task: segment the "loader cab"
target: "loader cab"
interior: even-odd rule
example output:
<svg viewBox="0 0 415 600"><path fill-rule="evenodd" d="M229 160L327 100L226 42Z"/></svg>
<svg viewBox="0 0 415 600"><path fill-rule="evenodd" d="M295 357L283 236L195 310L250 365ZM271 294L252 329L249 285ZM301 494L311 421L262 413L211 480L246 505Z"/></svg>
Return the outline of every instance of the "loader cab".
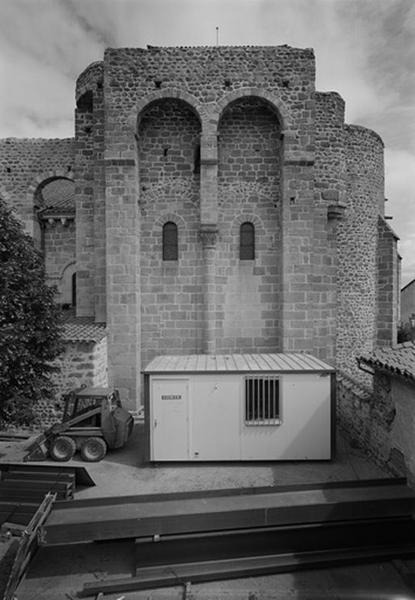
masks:
<svg viewBox="0 0 415 600"><path fill-rule="evenodd" d="M76 417L81 416L95 409L101 409L93 415L79 422L78 426L89 427L101 427L104 418L117 407L121 405L118 390L110 390L107 388L98 388L84 387L72 392L66 396L63 419L64 423Z"/></svg>

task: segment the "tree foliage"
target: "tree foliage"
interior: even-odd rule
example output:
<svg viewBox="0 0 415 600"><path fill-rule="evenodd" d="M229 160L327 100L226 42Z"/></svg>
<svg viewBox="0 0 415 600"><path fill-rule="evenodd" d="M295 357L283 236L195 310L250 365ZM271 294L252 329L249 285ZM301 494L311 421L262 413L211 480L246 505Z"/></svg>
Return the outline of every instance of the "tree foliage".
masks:
<svg viewBox="0 0 415 600"><path fill-rule="evenodd" d="M397 339L398 343L400 343L408 341L415 341L415 328L409 321L408 323L402 324L398 327L398 334Z"/></svg>
<svg viewBox="0 0 415 600"><path fill-rule="evenodd" d="M21 225L0 198L0 423L29 424L34 418L33 406L40 400L53 399L55 390L51 377L54 367L50 364L63 350L61 334L61 312L55 301L56 291L46 284L45 274L42 255L35 249L32 239L23 230Z"/></svg>

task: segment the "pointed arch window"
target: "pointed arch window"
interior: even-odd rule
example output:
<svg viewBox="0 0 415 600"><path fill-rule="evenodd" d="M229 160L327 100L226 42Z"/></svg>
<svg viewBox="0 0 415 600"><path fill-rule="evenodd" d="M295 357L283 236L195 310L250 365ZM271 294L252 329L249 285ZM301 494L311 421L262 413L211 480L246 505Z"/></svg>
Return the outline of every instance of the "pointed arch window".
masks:
<svg viewBox="0 0 415 600"><path fill-rule="evenodd" d="M255 260L255 226L250 222L246 222L241 224L240 229L240 260Z"/></svg>
<svg viewBox="0 0 415 600"><path fill-rule="evenodd" d="M163 225L162 241L163 255L163 261L178 261L178 229L175 223L170 221Z"/></svg>

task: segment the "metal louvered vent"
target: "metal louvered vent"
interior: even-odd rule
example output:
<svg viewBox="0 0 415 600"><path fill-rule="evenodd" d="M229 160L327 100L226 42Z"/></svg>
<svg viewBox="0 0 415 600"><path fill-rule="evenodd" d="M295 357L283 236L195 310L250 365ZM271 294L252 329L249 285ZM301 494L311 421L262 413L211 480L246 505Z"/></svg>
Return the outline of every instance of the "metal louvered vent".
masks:
<svg viewBox="0 0 415 600"><path fill-rule="evenodd" d="M279 378L272 376L263 376L259 377L245 376L245 418L244 420L246 425L278 425L281 423L280 412L279 384Z"/></svg>

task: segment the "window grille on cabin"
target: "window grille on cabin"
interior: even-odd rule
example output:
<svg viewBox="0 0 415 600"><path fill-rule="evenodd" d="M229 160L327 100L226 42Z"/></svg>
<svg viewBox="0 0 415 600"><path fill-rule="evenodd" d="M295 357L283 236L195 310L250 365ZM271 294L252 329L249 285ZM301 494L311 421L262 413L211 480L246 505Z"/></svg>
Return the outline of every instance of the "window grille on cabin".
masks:
<svg viewBox="0 0 415 600"><path fill-rule="evenodd" d="M246 222L240 225L240 260L255 260L255 228L253 224L249 222Z"/></svg>
<svg viewBox="0 0 415 600"><path fill-rule="evenodd" d="M245 376L245 416L244 420L246 425L276 425L280 424L279 378L272 376L263 376L259 377L251 376Z"/></svg>
<svg viewBox="0 0 415 600"><path fill-rule="evenodd" d="M172 222L168 222L163 225L162 239L163 261L178 261L178 229L176 224Z"/></svg>

